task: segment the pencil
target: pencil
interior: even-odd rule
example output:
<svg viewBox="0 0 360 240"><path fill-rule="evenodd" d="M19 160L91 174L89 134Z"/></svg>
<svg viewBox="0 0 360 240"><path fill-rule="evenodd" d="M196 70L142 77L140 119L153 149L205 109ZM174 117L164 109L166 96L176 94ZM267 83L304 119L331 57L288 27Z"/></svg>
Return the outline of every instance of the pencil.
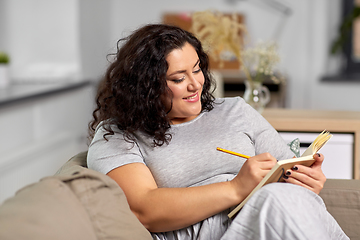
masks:
<svg viewBox="0 0 360 240"><path fill-rule="evenodd" d="M242 157L247 159L251 157L249 156L238 153L228 150L218 147L217 146L217 150L227 153L238 156Z"/></svg>

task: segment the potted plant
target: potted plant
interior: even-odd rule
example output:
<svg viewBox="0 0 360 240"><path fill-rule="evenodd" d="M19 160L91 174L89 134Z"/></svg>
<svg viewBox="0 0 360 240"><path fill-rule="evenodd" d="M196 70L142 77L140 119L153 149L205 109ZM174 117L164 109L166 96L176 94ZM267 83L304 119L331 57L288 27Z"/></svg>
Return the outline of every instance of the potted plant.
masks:
<svg viewBox="0 0 360 240"><path fill-rule="evenodd" d="M9 73L8 75L9 62L10 60L8 54L5 53L0 51L0 88L2 88L8 86L9 82Z"/></svg>

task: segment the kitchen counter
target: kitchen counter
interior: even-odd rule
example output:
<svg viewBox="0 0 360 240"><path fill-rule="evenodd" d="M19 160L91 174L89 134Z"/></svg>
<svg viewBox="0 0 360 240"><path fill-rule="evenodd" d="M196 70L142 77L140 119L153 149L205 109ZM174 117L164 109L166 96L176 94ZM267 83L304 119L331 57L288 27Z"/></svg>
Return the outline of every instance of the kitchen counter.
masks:
<svg viewBox="0 0 360 240"><path fill-rule="evenodd" d="M5 88L0 88L0 107L15 103L22 101L30 100L36 98L48 96L54 94L79 89L92 84L92 82L87 80L73 82L51 83L16 83L12 84Z"/></svg>

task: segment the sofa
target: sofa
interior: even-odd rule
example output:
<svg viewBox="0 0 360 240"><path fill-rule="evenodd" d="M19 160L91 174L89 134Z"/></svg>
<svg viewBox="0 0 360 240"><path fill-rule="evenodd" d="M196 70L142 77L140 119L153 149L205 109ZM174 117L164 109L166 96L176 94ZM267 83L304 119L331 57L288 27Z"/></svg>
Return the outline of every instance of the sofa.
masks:
<svg viewBox="0 0 360 240"><path fill-rule="evenodd" d="M6 200L0 207L0 240L34 239L39 240L46 239L59 240L84 239L88 240L97 239L129 239L136 240L152 239L151 235L142 225L131 211L124 194L120 187L108 176L87 168L86 161L87 152L82 152L67 161L55 175L44 178L19 190L14 196ZM328 179L320 194L330 212L338 222L348 236L352 239L360 239L360 180L344 180Z"/></svg>

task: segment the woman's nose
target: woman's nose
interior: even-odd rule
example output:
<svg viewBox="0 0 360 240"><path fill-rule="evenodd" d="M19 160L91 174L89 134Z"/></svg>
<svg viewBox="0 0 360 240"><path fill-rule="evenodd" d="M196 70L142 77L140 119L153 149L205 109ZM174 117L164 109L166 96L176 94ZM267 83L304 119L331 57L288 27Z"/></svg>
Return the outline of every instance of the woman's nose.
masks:
<svg viewBox="0 0 360 240"><path fill-rule="evenodd" d="M188 86L189 90L197 90L201 88L201 83L195 78L196 77L192 75L189 79L190 79L190 82Z"/></svg>

